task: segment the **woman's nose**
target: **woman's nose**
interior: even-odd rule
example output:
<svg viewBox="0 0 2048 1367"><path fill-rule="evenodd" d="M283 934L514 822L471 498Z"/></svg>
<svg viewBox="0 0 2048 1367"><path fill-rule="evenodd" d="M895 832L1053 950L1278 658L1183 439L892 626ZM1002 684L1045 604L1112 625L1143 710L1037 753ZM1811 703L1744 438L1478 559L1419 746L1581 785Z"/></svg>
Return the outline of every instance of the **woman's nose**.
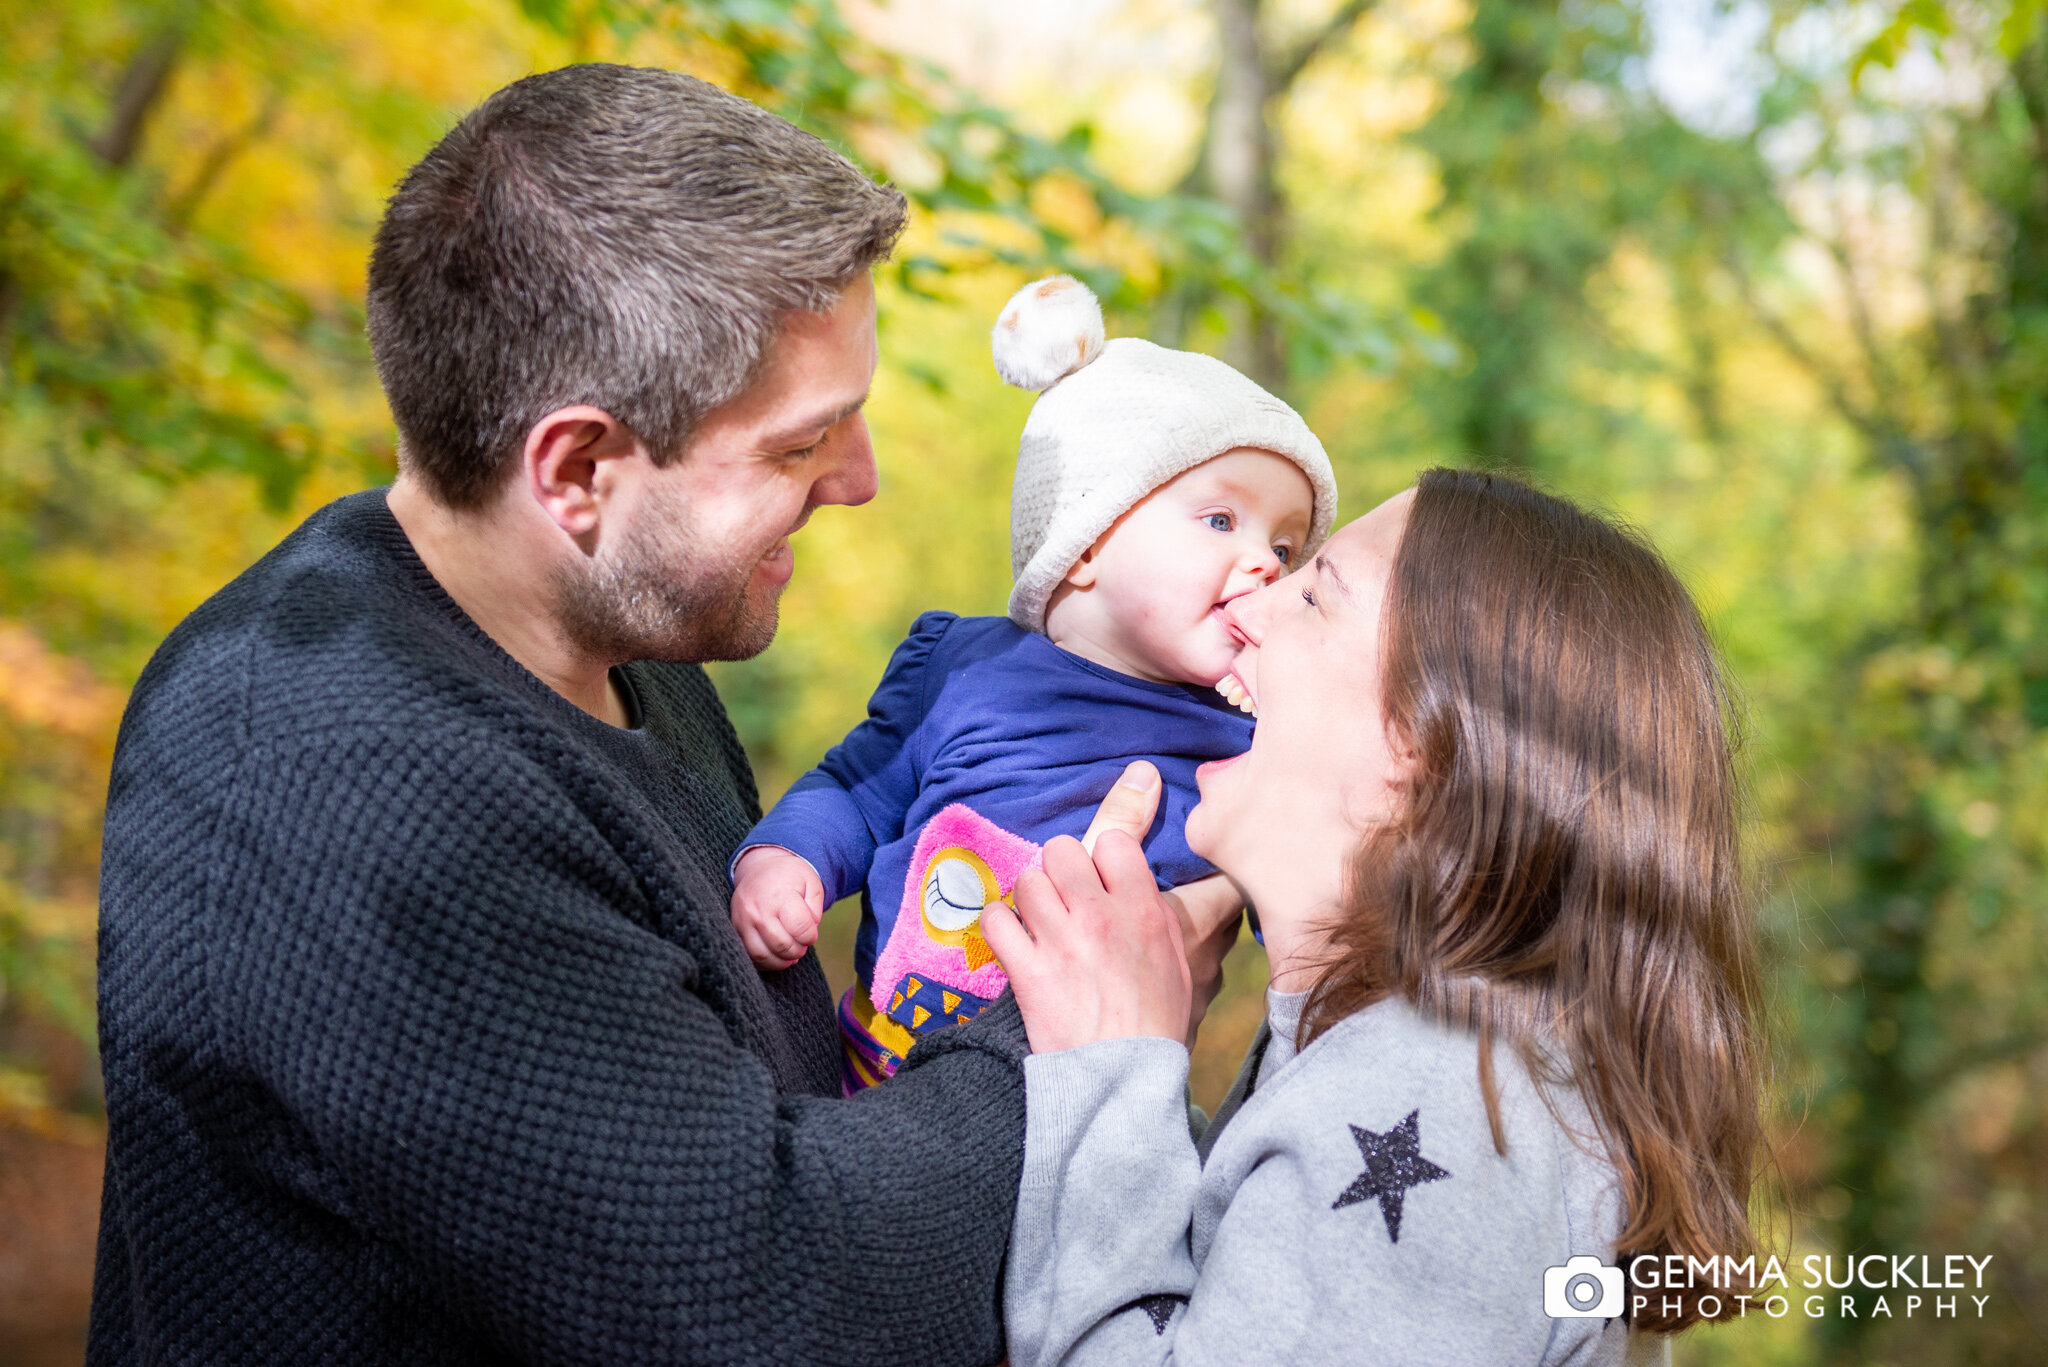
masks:
<svg viewBox="0 0 2048 1367"><path fill-rule="evenodd" d="M1273 614L1280 601L1277 595L1284 591L1284 581L1273 581L1256 590L1241 595L1225 603L1222 610L1225 622L1242 640L1254 646L1261 644Z"/></svg>

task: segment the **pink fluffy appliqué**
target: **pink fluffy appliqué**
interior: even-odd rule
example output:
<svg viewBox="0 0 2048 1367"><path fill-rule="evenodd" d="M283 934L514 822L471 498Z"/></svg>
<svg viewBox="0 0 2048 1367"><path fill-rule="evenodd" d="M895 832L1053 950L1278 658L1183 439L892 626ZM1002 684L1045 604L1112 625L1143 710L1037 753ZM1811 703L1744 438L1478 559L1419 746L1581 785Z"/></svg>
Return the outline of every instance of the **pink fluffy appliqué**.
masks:
<svg viewBox="0 0 2048 1367"><path fill-rule="evenodd" d="M944 807L926 823L913 850L897 915L888 941L876 961L870 995L877 1011L886 1011L892 994L906 974L915 974L987 999L1000 995L1009 981L999 962L992 959L970 968L967 948L935 939L923 915L926 883L941 852L956 849L971 851L993 876L1000 898L1009 899L1022 872L1041 864L1041 847L997 826L961 803ZM970 929L978 937L978 916Z"/></svg>

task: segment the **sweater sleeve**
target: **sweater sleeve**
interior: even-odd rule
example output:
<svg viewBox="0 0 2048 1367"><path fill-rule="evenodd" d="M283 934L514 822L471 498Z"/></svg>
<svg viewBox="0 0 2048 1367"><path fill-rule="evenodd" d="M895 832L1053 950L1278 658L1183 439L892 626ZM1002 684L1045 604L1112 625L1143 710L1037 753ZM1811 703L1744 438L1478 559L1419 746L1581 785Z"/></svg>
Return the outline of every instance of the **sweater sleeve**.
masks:
<svg viewBox="0 0 2048 1367"><path fill-rule="evenodd" d="M1010 1003L919 1054L892 1084L846 1101L780 1095L758 1058L736 1044L691 950L650 930L651 875L632 849L618 849L542 768L486 738L392 733L258 747L241 766L248 779L218 823L205 986L227 1075L278 1121L237 1141L258 1177L404 1253L448 1306L518 1361L552 1363L912 1361L981 1364L1000 1355L995 1292L1019 1165L1021 1035ZM321 777L339 771L376 775L376 799Z"/></svg>
<svg viewBox="0 0 2048 1367"><path fill-rule="evenodd" d="M906 639L899 644L869 702L868 715L819 764L796 781L768 815L745 837L734 857L757 845L777 845L806 859L821 876L828 905L861 889L877 848L902 836L904 819L918 791L922 764L917 741L930 703L932 656L958 615L947 612L927 612L918 618Z"/></svg>
<svg viewBox="0 0 2048 1367"><path fill-rule="evenodd" d="M1124 1041L1027 1059L1027 1154L1005 1291L1006 1328L1014 1367L1277 1361L1487 1365L1620 1364L1631 1347L1622 1320L1550 1319L1543 1311L1543 1272L1574 1252L1559 1191L1560 1151L1528 1127L1504 1159L1492 1147L1482 1113L1465 1113L1428 1080L1414 1090L1293 1077L1288 1097L1271 1097L1259 1116L1202 1170L1178 1112L1186 1058L1168 1041Z"/></svg>
<svg viewBox="0 0 2048 1367"><path fill-rule="evenodd" d="M1108 1041L1026 1059L1027 1130L1024 1171L1005 1278L1004 1315L1012 1367L1049 1367L1053 1364L1131 1364L1172 1361L1171 1325L1197 1284L1188 1236L1201 1170L1187 1122L1188 1053L1177 1041L1145 1038Z"/></svg>

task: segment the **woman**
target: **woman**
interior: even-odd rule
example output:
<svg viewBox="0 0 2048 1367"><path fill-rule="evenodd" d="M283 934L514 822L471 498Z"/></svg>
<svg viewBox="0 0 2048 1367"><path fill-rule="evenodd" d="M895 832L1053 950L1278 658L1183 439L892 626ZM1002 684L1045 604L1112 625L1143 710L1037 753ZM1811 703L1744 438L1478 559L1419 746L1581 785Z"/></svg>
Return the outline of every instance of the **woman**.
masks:
<svg viewBox="0 0 2048 1367"><path fill-rule="evenodd" d="M1204 767L1187 837L1258 907L1272 969L1268 1025L1199 1152L1184 1123L1185 1051L1164 1038L1114 1040L1028 1060L1026 1167L1004 1295L1012 1362L1572 1363L1624 1361L1690 1321L1695 1304L1597 1276L1544 1278L1576 1256L1618 1266L1642 1255L1744 1255L1753 1241L1746 1208L1759 1136L1751 931L1740 879L1724 685L1695 605L1640 539L1502 476L1440 470L1337 534L1311 565L1226 609L1245 645L1234 671L1258 706L1258 730L1245 756ZM1058 991L1004 935L1019 998ZM1055 915L1050 883L1020 890L1027 924Z"/></svg>

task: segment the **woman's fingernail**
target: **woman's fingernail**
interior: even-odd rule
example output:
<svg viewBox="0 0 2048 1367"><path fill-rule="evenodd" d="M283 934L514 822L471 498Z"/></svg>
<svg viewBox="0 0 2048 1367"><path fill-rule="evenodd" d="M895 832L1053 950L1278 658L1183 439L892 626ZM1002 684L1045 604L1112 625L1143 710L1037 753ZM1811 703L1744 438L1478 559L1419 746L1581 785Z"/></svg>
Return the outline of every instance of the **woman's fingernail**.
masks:
<svg viewBox="0 0 2048 1367"><path fill-rule="evenodd" d="M1118 786L1139 790L1148 790L1156 786L1161 781L1157 768L1147 761L1136 761L1126 768L1119 780Z"/></svg>

